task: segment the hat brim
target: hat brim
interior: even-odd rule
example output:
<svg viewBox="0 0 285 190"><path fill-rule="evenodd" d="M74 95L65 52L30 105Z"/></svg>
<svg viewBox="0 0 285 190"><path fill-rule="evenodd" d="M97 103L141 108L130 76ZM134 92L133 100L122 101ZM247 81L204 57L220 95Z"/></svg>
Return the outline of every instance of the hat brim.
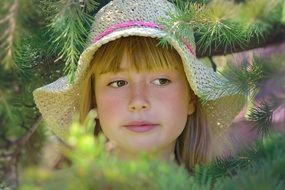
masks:
<svg viewBox="0 0 285 190"><path fill-rule="evenodd" d="M68 83L67 77L63 77L50 84L37 89L33 93L36 104L52 131L64 141L65 141L68 136L70 124L71 124L73 115L79 110L79 85L88 71L92 59L95 52L104 44L122 37L133 36L139 36L157 38L161 38L167 36L166 32L159 29L153 28L132 27L112 32L96 42L89 45L83 52L80 57L75 80L73 84ZM169 43L174 47L181 57L182 59L184 70L190 85L195 94L202 99L206 97L207 98L203 106L208 112L208 122L215 131L229 126L233 119L238 113L243 105L241 96L239 95L231 94L232 91L225 91L224 88L211 89L211 86L218 86L222 87L226 81L223 77L196 59L195 55L189 52L186 45L169 36L167 38ZM229 107L229 103L240 102L234 106L232 104L230 109L224 109Z"/></svg>

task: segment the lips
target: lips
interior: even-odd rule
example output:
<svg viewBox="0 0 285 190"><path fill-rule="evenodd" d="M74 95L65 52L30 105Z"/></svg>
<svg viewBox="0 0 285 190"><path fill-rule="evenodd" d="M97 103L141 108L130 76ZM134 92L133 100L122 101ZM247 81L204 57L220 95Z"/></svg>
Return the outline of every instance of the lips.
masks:
<svg viewBox="0 0 285 190"><path fill-rule="evenodd" d="M160 125L155 123L144 121L133 121L135 122L131 122L123 126L125 127L129 130L135 132L141 133L143 132L147 132Z"/></svg>

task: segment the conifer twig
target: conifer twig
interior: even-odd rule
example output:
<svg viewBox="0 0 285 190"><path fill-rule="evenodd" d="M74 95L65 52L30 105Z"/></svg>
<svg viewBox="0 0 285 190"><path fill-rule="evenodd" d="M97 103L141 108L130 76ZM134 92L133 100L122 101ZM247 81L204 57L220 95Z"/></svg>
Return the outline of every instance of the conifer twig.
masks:
<svg viewBox="0 0 285 190"><path fill-rule="evenodd" d="M202 3L180 0L175 0L177 6L177 12L170 14L170 18L162 20L161 23L167 30L170 35L179 39L183 37L189 38L188 41L195 43L189 37L193 35L194 32L197 49L196 53L198 58L219 55L224 55L249 50L260 47L268 46L268 45L285 41L285 26L281 19L282 5L284 4L284 0L252 0L244 1L241 3L233 3L233 1L216 0L206 3ZM165 40L161 42L164 44Z"/></svg>
<svg viewBox="0 0 285 190"><path fill-rule="evenodd" d="M2 60L5 69L9 69L13 67L13 48L15 40L16 26L17 22L16 18L19 5L19 0L15 0L13 4L11 6L9 10L9 14L7 16L0 20L0 24L5 24L3 23L8 22L8 26L10 26L5 30L3 36L2 34L2 39L6 38L1 46L3 46L4 52L4 57Z"/></svg>
<svg viewBox="0 0 285 190"><path fill-rule="evenodd" d="M237 46L233 49L215 48L211 48L211 52L208 51L210 50L205 51L205 52L197 50L196 54L198 58L200 58L210 56L226 55L229 54L241 52L250 50L263 47L271 46L275 44L278 44L285 43L285 25L277 25L272 27L277 28L277 29L272 32L269 37L268 37L264 40L258 43L257 44L257 40L255 38L250 41L245 47Z"/></svg>
<svg viewBox="0 0 285 190"><path fill-rule="evenodd" d="M66 64L64 70L66 74L68 74L70 83L74 81L75 74L78 58L85 44L86 39L88 35L88 27L92 24L93 18L89 13L97 7L97 2L86 1L86 10L82 8L82 3L71 0L59 1L56 5L50 5L54 10L54 14L50 17L49 31L52 37L51 42L53 51L58 52L58 58L63 59Z"/></svg>

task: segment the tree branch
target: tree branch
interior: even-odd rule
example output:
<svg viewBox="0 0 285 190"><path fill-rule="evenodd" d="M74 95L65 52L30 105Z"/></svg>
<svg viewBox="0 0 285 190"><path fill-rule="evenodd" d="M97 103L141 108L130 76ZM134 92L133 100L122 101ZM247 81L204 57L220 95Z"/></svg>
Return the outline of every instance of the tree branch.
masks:
<svg viewBox="0 0 285 190"><path fill-rule="evenodd" d="M3 168L4 172L4 177L0 176L1 177L6 181L8 180L11 186L16 187L19 185L18 169L19 157L21 153L21 148L27 143L30 138L34 133L38 127L42 120L42 118L41 116L37 118L37 119L33 125L27 132L26 134L25 134L17 140L10 143L9 146L5 145L0 147L1 148L3 147L7 149L7 146L11 151L12 149L12 152L6 153L2 153L0 156L1 156L7 159L7 161Z"/></svg>
<svg viewBox="0 0 285 190"><path fill-rule="evenodd" d="M0 146L0 150L2 148L5 148L13 146L20 147L26 143L34 133L39 126L40 122L41 124L42 119L41 115L40 117L38 117L32 127L28 129L27 133L26 133L21 137L15 141L11 141L8 143Z"/></svg>
<svg viewBox="0 0 285 190"><path fill-rule="evenodd" d="M15 144L17 144L17 146L21 146L25 144L26 144L26 143L30 138L36 130L41 122L42 121L42 117L40 117L42 116L38 117L36 121L33 125L27 132L26 134L21 137L17 140L16 139Z"/></svg>
<svg viewBox="0 0 285 190"><path fill-rule="evenodd" d="M264 39L265 40L260 40L260 42L259 43L257 39L253 39L248 43L247 47L236 46L236 48L232 49L224 49L226 48L220 46L218 47L212 46L211 51L212 52L208 51L202 52L203 51L198 51L199 48L197 48L197 57L199 58L212 56L225 55L239 52L246 51L253 49L264 47L285 42L285 25L277 25L275 26L274 27L273 32ZM197 37L196 40L197 42Z"/></svg>

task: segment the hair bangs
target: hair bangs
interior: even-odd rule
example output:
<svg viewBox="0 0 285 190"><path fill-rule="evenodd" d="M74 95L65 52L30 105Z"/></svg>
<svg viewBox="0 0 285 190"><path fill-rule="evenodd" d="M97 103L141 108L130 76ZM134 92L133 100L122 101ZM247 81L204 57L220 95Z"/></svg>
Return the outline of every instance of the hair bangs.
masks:
<svg viewBox="0 0 285 190"><path fill-rule="evenodd" d="M159 41L158 39L147 37L132 36L128 37L124 37L108 43L99 48L94 55L94 59L92 61L92 69L95 74L102 74L111 72L115 73L120 71L120 68L124 55L128 61L130 68L138 72L151 71L157 71L163 69L176 69L182 66L182 62L181 58L177 52L174 48L165 48L159 45L158 46Z"/></svg>

